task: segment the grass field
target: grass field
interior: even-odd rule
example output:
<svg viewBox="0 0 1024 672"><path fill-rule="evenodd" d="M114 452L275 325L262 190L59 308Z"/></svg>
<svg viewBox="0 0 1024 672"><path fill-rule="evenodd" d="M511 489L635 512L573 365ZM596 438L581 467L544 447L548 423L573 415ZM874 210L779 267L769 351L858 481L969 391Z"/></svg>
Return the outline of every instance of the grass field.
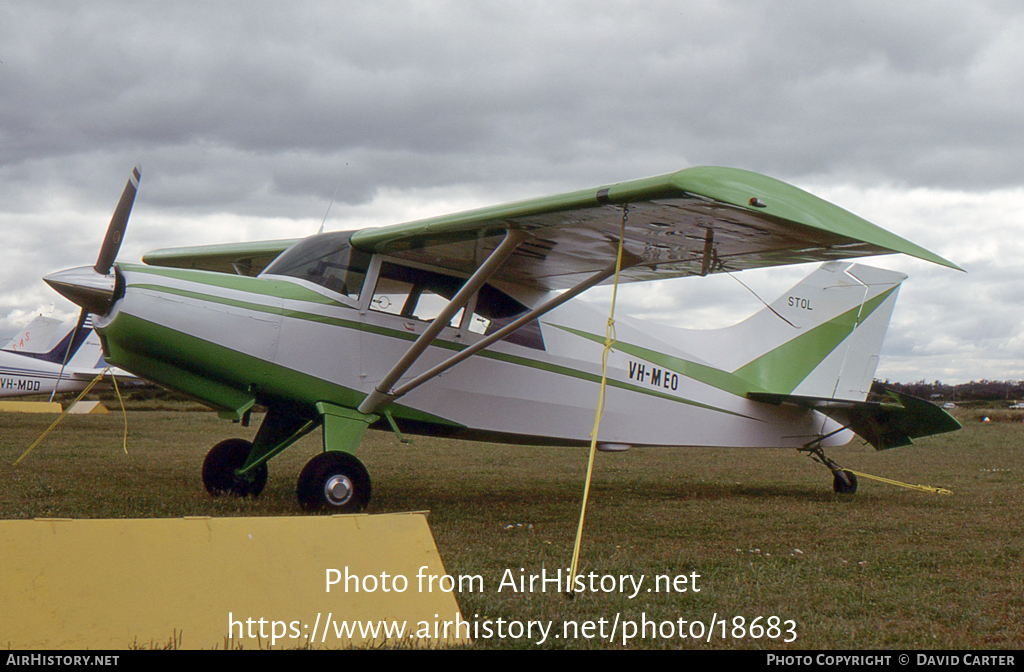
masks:
<svg viewBox="0 0 1024 672"><path fill-rule="evenodd" d="M926 494L864 480L854 497L833 495L828 470L790 450L635 449L625 454L598 454L585 531L580 569L615 575L699 574L700 593L584 594L571 602L558 593L508 594L491 591L457 596L464 616L562 621L620 617L664 621L763 616L795 621L796 642L713 637L710 643L677 638L637 641L631 647L712 648L1021 648L1024 644L1024 466L1024 424L1013 422L978 423L970 416L961 432L920 441L912 447L879 453L857 442L829 454L846 468L905 481L948 487L954 496ZM295 499L295 479L303 464L319 450L318 440L310 436L271 462L268 487L257 500L211 499L202 488L198 470L209 446L222 439L256 432L221 421L208 412L131 411L129 456L121 452L122 414L70 417L17 468L10 465L52 420L50 416L0 414L0 518L62 517L66 518L301 515ZM375 481L370 513L427 510L441 556L450 575L483 575L487 586L498 586L505 568L530 572L569 566L586 467L586 449L507 446L417 438L412 446L401 445L392 434L369 432L359 453ZM549 640L544 646L612 647L606 640ZM472 645L479 648L533 646L524 642L487 640Z"/></svg>

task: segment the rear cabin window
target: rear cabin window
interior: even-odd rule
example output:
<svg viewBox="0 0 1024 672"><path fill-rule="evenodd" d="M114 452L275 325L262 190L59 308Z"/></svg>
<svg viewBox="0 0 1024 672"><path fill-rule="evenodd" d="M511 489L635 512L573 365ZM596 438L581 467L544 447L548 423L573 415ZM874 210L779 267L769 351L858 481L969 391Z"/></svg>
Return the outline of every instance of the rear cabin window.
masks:
<svg viewBox="0 0 1024 672"><path fill-rule="evenodd" d="M261 275L279 275L293 277L308 281L358 301L371 256L351 248L349 242L350 232L333 232L312 236L290 247L265 268Z"/></svg>

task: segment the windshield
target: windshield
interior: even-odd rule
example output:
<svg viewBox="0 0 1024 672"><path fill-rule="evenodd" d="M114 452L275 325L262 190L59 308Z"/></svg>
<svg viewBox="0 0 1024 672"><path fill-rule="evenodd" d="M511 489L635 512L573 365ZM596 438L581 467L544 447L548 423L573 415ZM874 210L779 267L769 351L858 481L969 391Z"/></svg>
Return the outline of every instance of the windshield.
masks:
<svg viewBox="0 0 1024 672"><path fill-rule="evenodd" d="M312 236L290 247L265 268L261 275L279 275L293 277L308 281L357 300L364 281L371 256L351 248L349 242L351 232L334 232Z"/></svg>
<svg viewBox="0 0 1024 672"><path fill-rule="evenodd" d="M348 297L357 303L365 280L371 256L351 247L349 241L352 232L335 232L311 236L288 248L263 270L261 276L275 275L291 277L311 282ZM424 321L433 320L455 295L464 283L465 279L389 261L383 261L369 304L371 310ZM524 304L486 283L479 292L469 330L481 334L489 334L510 323L529 310ZM508 342L544 350L540 326L534 321L503 339ZM450 326L457 327L462 323L463 310L451 319Z"/></svg>

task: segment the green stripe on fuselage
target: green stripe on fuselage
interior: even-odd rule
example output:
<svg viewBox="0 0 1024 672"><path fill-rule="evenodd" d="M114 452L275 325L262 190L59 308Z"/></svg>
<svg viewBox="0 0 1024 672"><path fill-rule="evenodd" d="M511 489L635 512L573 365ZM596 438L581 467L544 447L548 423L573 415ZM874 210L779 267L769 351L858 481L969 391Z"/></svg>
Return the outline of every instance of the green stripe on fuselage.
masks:
<svg viewBox="0 0 1024 672"><path fill-rule="evenodd" d="M129 287L191 298L201 301L208 301L250 310L356 330L411 342L417 338L418 334L402 331L356 321L327 316L316 313L283 308L262 303L239 300L196 291L148 283L131 283ZM266 287L257 287L256 283L273 283L274 287L292 284L287 281L234 276L230 286L217 280L222 274L203 271L167 269L162 268L153 273L211 286L242 290L265 296L278 296ZM568 367L515 355L488 350L483 350L475 356L506 362L599 384L600 376L584 372ZM608 380L607 385L625 390L748 419L754 419L744 414L616 380ZM462 351L468 345L437 339L431 346L456 351ZM355 310L349 306L339 303L334 305ZM351 406L355 408L362 399L361 395L359 400ZM309 292L323 299L320 295Z"/></svg>
<svg viewBox="0 0 1024 672"><path fill-rule="evenodd" d="M705 384L738 396L745 396L751 392L767 392L789 394L806 378L823 359L840 345L845 338L898 288L893 287L866 302L851 309L768 352L733 372L726 371L620 341L615 341L614 348ZM596 343L604 343L604 337L561 325L550 325Z"/></svg>
<svg viewBox="0 0 1024 672"><path fill-rule="evenodd" d="M270 398L286 399L312 407L321 400L355 409L362 400L364 393L317 378L149 321L121 312L111 324L100 330L108 346L110 363L194 396L219 409L235 411L255 394L249 390L250 385L256 384L256 394ZM461 424L399 404L393 404L393 414L400 419L457 427ZM139 344L160 344L156 347L140 348Z"/></svg>
<svg viewBox="0 0 1024 672"><path fill-rule="evenodd" d="M789 394L833 351L890 296L897 290L898 285L853 308L766 353L735 371L735 375L749 382L752 387L751 391Z"/></svg>
<svg viewBox="0 0 1024 672"><path fill-rule="evenodd" d="M268 277L251 277L210 271L191 269L179 269L129 264L118 264L121 270L133 273L141 273L170 278L267 296L273 296L288 300L297 300L328 305L351 307L301 285L287 280ZM163 291L171 291L169 287L157 286Z"/></svg>
<svg viewBox="0 0 1024 672"><path fill-rule="evenodd" d="M734 374L712 367L669 355L653 350L619 341L615 341L613 348L648 361L661 367L708 385L739 396L745 396L748 392L753 391L747 381L737 378ZM604 343L604 337L561 325L551 323L554 327L597 343Z"/></svg>

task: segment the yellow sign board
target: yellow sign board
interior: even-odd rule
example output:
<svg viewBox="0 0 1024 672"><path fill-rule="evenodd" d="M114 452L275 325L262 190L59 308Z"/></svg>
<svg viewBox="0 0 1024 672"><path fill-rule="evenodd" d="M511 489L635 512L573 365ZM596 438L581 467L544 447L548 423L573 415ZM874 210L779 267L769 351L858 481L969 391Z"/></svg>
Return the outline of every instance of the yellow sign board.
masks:
<svg viewBox="0 0 1024 672"><path fill-rule="evenodd" d="M0 401L0 412L40 413L61 414L62 408L60 404L56 402L30 401L15 401L7 400L5 401Z"/></svg>
<svg viewBox="0 0 1024 672"><path fill-rule="evenodd" d="M424 513L403 514L287 517L100 520L43 519L0 521L0 649L117 649L130 647L225 648L326 648L388 644L434 646L467 642L470 636L453 594Z"/></svg>
<svg viewBox="0 0 1024 672"><path fill-rule="evenodd" d="M68 409L68 413L73 415L94 414L107 414L110 412L102 402L93 400L95 401L79 401Z"/></svg>

